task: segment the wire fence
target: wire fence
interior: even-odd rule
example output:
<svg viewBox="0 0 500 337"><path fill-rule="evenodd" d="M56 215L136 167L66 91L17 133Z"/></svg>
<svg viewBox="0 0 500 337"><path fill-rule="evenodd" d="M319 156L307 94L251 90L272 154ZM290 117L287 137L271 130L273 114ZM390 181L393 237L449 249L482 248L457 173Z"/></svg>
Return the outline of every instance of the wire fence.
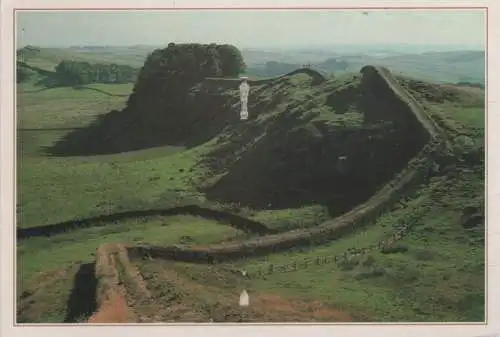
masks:
<svg viewBox="0 0 500 337"><path fill-rule="evenodd" d="M260 278L277 273L284 273L297 271L306 269L312 266L317 266L329 264L335 264L338 266L342 266L351 261L355 257L365 255L375 250L387 253L398 251L403 248L394 245L395 242L402 239L410 230L412 226L405 225L391 235L391 237L380 241L378 243L359 248L349 248L340 254L334 255L317 255L313 257L306 257L302 259L294 259L290 262L285 264L275 264L271 263L264 266L260 266L253 270L247 271L247 277L253 279Z"/></svg>
<svg viewBox="0 0 500 337"><path fill-rule="evenodd" d="M419 205L415 212L412 212L400 227L396 228L389 237L382 239L376 243L359 248L354 247L346 249L342 254L332 255L321 255L311 256L300 259L292 259L291 262L283 264L275 264L271 263L254 268L246 272L246 277L253 279L262 278L277 273L284 273L293 272L306 269L315 266L334 264L338 267L343 267L353 262L353 259L377 250L383 253L393 253L405 251L406 247L396 244L396 243L404 238L411 231L421 218L427 211L432 201Z"/></svg>

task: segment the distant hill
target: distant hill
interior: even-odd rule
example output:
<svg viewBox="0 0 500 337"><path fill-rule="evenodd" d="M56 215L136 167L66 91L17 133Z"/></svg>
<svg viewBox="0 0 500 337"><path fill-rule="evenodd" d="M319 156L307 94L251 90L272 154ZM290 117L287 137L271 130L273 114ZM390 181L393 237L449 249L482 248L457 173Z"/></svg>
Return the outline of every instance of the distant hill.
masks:
<svg viewBox="0 0 500 337"><path fill-rule="evenodd" d="M485 79L485 55L484 51L454 51L450 52L431 52L420 54L411 54L387 57L377 60L371 60L371 62L384 66L391 67L392 72L420 78L426 80L443 83L448 82L463 82L484 83Z"/></svg>
<svg viewBox="0 0 500 337"><path fill-rule="evenodd" d="M309 59L303 54L295 54L297 61L302 57L301 61L292 62L278 61L280 53L263 53L261 60L267 60L262 63L258 63L257 52L253 51L251 60L247 60L249 74L261 76L274 76L281 75L301 66L305 63L310 63L312 68L321 72L334 73L354 72L366 64L373 64L388 67L396 74L414 77L437 83L456 83L461 82L476 83L484 85L485 79L485 51L460 51L430 52L419 54L402 54L380 57L361 54L351 55L334 55L320 61L315 58ZM273 61L267 61L271 54L278 58Z"/></svg>
<svg viewBox="0 0 500 337"><path fill-rule="evenodd" d="M382 53L375 54L371 52L351 54L344 54L313 50L299 50L295 51L281 50L274 50L270 51L254 49L242 49L242 53L247 66L247 75L261 77L272 77L282 75L301 67L305 64L310 64L312 68L323 73L344 73L356 71L366 64L372 64L388 67L396 74L404 75L438 83L457 83L462 82L485 85L485 51L450 51L402 54L389 51ZM92 63L116 63L141 68L146 57L156 47L143 45L119 47L109 46L76 46L65 48L44 48L33 46L25 46L17 52L18 60L38 69L53 71L56 65L62 60L85 61Z"/></svg>

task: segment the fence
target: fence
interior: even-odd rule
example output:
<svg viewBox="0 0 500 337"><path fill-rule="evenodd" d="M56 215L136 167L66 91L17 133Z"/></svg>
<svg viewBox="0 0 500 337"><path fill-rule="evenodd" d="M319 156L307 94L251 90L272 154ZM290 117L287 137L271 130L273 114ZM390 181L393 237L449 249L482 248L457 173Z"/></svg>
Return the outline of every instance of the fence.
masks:
<svg viewBox="0 0 500 337"><path fill-rule="evenodd" d="M420 206L418 210L410 215L410 219L407 219L404 224L393 232L391 236L376 243L360 248L353 247L349 248L342 253L337 255L318 255L313 257L309 257L299 260L293 260L289 263L277 265L278 264L269 264L265 266L261 266L256 269L248 271L246 277L253 279L261 278L276 273L282 273L293 272L309 268L309 267L335 263L339 267L343 264L351 261L354 257L367 254L375 250L386 252L391 252L391 248L395 248L394 243L403 239L414 227L418 222L418 218L423 214L425 214L433 202L430 200L425 204ZM440 183L434 187L438 187Z"/></svg>
<svg viewBox="0 0 500 337"><path fill-rule="evenodd" d="M351 260L353 257L363 255L373 251L376 249L383 251L391 246L395 242L402 239L410 230L412 226L406 225L395 231L389 239L380 241L376 244L374 244L361 248L350 248L338 255L321 255L313 257L307 257L301 260L293 260L289 263L280 265L274 264L268 264L266 267L262 266L252 271L247 271L247 277L252 279L261 278L276 273L292 272L306 269L312 266L316 266L335 263L338 266Z"/></svg>

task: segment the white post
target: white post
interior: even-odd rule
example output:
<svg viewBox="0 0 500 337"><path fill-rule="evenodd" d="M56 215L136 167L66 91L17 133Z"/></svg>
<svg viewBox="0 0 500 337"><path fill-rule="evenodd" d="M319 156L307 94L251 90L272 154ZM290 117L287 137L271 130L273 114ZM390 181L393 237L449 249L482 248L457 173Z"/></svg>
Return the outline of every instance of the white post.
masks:
<svg viewBox="0 0 500 337"><path fill-rule="evenodd" d="M243 290L241 294L240 293L240 298L239 302L240 306L249 306L249 296L246 290Z"/></svg>
<svg viewBox="0 0 500 337"><path fill-rule="evenodd" d="M250 87L246 79L247 78L241 78L243 79L239 87L240 91L240 100L241 104L240 119L243 120L247 120L248 118L248 106L247 106Z"/></svg>

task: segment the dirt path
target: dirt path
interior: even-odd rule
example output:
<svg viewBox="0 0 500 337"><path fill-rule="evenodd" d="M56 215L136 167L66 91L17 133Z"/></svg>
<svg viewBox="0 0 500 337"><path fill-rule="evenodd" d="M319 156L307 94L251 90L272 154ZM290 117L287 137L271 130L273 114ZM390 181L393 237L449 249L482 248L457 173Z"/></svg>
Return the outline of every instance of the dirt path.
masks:
<svg viewBox="0 0 500 337"><path fill-rule="evenodd" d="M97 285L96 296L98 308L97 312L92 315L88 321L90 323L123 323L136 321L134 311L128 306L127 299L127 291L124 285L123 278L123 273L120 268L123 263L120 259L124 257L124 246L117 244L106 244L101 246L97 249L96 258L96 273ZM128 256L125 261L128 261Z"/></svg>

